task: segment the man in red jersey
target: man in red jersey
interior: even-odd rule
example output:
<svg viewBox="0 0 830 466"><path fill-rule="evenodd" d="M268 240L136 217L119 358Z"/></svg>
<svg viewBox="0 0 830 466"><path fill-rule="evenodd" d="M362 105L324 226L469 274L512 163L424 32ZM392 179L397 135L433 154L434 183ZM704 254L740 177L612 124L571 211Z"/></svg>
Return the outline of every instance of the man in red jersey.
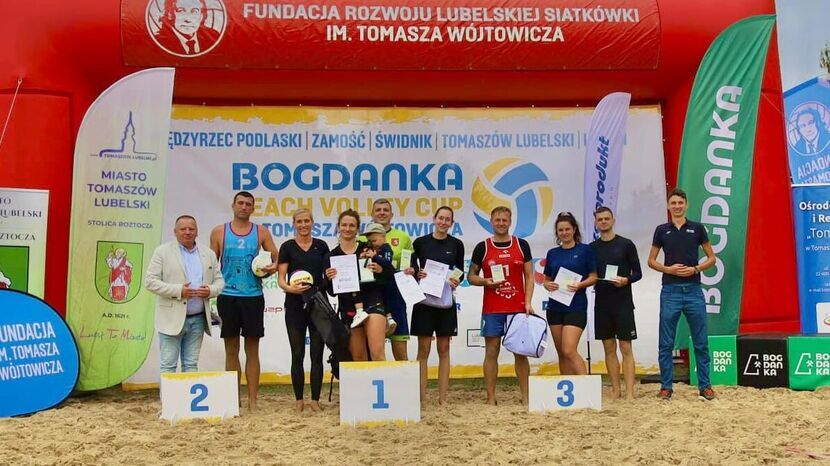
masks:
<svg viewBox="0 0 830 466"><path fill-rule="evenodd" d="M498 359L502 338L509 317L518 313L534 313L531 303L534 285L533 276L532 255L529 245L525 240L510 235L509 230L512 223L512 211L507 207L496 207L491 213L491 223L493 236L477 244L474 250L468 275L468 280L471 285L484 287L481 334L485 339L485 357L483 366L487 396L487 404L496 404L495 387L498 374ZM526 356L514 354L516 372L521 391L522 404L527 404L529 364Z"/></svg>

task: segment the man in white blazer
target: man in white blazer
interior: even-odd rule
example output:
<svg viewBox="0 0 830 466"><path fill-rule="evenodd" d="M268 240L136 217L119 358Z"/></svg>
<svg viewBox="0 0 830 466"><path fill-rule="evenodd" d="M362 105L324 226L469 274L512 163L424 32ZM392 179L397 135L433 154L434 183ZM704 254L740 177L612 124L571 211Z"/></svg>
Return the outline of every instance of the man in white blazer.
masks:
<svg viewBox="0 0 830 466"><path fill-rule="evenodd" d="M146 288L158 296L156 305L155 320L156 329L159 333L160 349L160 372L175 372L180 356L183 372L194 372L198 370L198 361L204 333L210 334L211 313L209 299L218 296L224 287L224 282L216 256L209 247L195 243L198 231L196 221L192 216L184 215L176 219L174 230L175 240L161 245L154 251L145 278Z"/></svg>

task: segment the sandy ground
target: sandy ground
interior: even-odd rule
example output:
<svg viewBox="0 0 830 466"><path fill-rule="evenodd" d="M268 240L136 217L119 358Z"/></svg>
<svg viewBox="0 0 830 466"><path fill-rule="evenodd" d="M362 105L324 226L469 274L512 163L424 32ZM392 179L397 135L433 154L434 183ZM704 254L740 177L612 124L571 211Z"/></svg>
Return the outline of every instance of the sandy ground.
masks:
<svg viewBox="0 0 830 466"><path fill-rule="evenodd" d="M113 389L69 400L59 408L28 417L0 420L0 464L319 464L611 464L830 464L830 389L800 393L784 389L759 390L740 387L720 388L717 402L700 402L694 389L684 385L676 386L675 398L669 403L656 400L657 385L638 385L635 401L613 401L606 386L603 410L529 415L518 402L515 382L500 379L500 406L484 406L481 381L452 381L449 406L440 406L432 399L423 407L421 424L355 428L339 425L336 385L333 403L324 402L324 413L294 413L290 386L263 387L259 412L214 425L202 423L172 426L158 419L160 407L157 391L129 392ZM437 391L431 387L430 396L437 399Z"/></svg>

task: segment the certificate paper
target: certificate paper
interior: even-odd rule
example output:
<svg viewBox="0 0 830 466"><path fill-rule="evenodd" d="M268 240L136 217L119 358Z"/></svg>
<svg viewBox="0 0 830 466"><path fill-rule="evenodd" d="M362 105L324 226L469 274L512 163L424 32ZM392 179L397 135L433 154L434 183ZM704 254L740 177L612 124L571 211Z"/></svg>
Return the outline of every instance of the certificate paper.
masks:
<svg viewBox="0 0 830 466"><path fill-rule="evenodd" d="M359 272L360 278L360 282L374 282L375 280L374 273L368 266L374 262L369 258L364 258L359 260L360 266Z"/></svg>
<svg viewBox="0 0 830 466"><path fill-rule="evenodd" d="M398 290L408 306L412 306L424 300L425 296L418 284L413 276L405 274L404 272L396 272L394 277Z"/></svg>
<svg viewBox="0 0 830 466"><path fill-rule="evenodd" d="M411 259L413 251L405 249L401 251L400 261L398 265L398 270L404 270L410 267L411 263Z"/></svg>
<svg viewBox="0 0 830 466"><path fill-rule="evenodd" d="M616 265L612 265L610 264L606 266L604 280L611 280L618 277L619 269L620 268Z"/></svg>
<svg viewBox="0 0 830 466"><path fill-rule="evenodd" d="M443 293L446 280L449 273L449 265L441 263L428 259L423 269L427 276L420 281L420 287L422 292L440 298Z"/></svg>
<svg viewBox="0 0 830 466"><path fill-rule="evenodd" d="M503 265L497 264L499 265L494 265L490 266L491 272L491 277L494 283L500 283L505 281L504 269Z"/></svg>
<svg viewBox="0 0 830 466"><path fill-rule="evenodd" d="M550 292L550 298L569 307L576 293L567 290L567 285L582 281L582 276L564 267L560 267L556 276L554 282L558 284L559 289Z"/></svg>
<svg viewBox="0 0 830 466"><path fill-rule="evenodd" d="M460 269L454 267L452 271L448 276L448 280L452 278L457 280L460 282L462 281L463 271Z"/></svg>
<svg viewBox="0 0 830 466"><path fill-rule="evenodd" d="M333 291L336 294L359 291L359 274L357 266L357 259L354 254L333 256L330 259L331 267L338 271L332 281Z"/></svg>

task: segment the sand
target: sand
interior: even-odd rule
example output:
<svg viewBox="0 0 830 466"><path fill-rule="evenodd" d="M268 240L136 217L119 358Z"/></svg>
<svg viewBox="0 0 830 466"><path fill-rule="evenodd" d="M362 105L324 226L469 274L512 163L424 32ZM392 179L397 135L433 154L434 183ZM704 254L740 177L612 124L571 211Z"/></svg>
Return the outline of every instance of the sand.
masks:
<svg viewBox="0 0 830 466"><path fill-rule="evenodd" d="M671 403L656 400L657 385L639 385L635 401L612 400L605 386L603 410L529 415L519 403L514 383L500 380L500 406L484 406L480 381L452 382L448 407L431 400L422 408L422 422L402 427L390 426L355 428L339 425L336 385L332 404L324 401L324 413L295 413L289 387L263 387L259 411L214 426L203 423L173 426L157 418L160 408L157 391L128 392L112 389L81 398L70 398L63 406L28 417L0 420L0 463L5 464L317 464L591 464L830 464L830 389L802 393L783 389L720 388L717 402L700 402L694 389L680 384ZM431 389L430 395L437 400L437 392Z"/></svg>

